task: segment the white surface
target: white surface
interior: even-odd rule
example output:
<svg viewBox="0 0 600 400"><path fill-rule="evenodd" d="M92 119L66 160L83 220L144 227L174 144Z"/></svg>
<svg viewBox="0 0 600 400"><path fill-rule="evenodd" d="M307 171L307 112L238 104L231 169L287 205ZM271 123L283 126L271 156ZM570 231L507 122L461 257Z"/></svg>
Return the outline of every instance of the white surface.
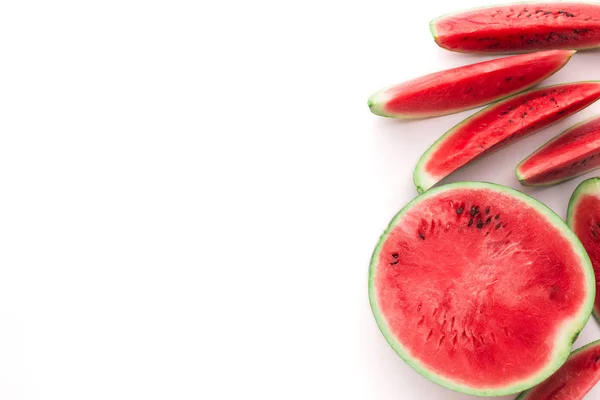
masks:
<svg viewBox="0 0 600 400"><path fill-rule="evenodd" d="M429 34L428 20L443 13L482 4L475 1L281 1L225 2L108 0L103 2L39 1L4 2L0 10L0 103L0 267L0 398L7 399L433 399L465 399L469 397L440 388L415 373L394 354L378 331L368 305L366 280L369 257L378 237L395 212L416 194L412 181L412 168L429 143L470 113L423 121L399 122L370 115L365 100L383 85L482 59L448 53L436 47ZM513 172L515 164L537 146L571 124L600 111L598 103L585 112L460 171L448 180L487 180L519 187ZM600 53L579 54L548 83L599 78ZM550 189L527 191L562 214L577 180ZM600 331L592 321L577 344L600 338Z"/></svg>

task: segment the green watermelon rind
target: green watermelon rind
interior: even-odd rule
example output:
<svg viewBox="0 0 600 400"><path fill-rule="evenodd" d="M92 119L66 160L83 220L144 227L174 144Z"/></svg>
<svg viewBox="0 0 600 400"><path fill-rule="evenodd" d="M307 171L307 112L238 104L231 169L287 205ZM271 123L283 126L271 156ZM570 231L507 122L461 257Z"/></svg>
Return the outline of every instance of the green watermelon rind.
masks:
<svg viewBox="0 0 600 400"><path fill-rule="evenodd" d="M492 55L495 54L514 54L529 53L544 50L551 50L549 49L524 49L521 51L499 52L453 49L449 49L438 42L438 36L436 28L436 23L441 20L450 17L456 16L464 13L476 11L484 11L492 8L509 6L524 5L555 4L573 4L600 5L600 2L595 1L575 0L556 0L554 1L525 1L509 3L501 3L488 6L469 8L458 11L446 13L430 21L429 26L430 31L434 40L438 46L447 50L454 52L470 54ZM579 51L591 50L599 48L600 44L588 47L578 47L572 49Z"/></svg>
<svg viewBox="0 0 600 400"><path fill-rule="evenodd" d="M582 195L589 194L594 195L600 198L600 177L593 177L587 179L583 181L577 186L572 195L569 201L567 212L567 216L566 221L568 226L572 229L574 222L574 213L577 206ZM600 324L600 311L593 309L592 313L596 321Z"/></svg>
<svg viewBox="0 0 600 400"><path fill-rule="evenodd" d="M569 356L569 358L576 355L577 354L585 351L593 347L600 346L600 340L597 340L586 345L573 351ZM519 395L515 400L527 400L527 395L529 394L529 390L527 390Z"/></svg>
<svg viewBox="0 0 600 400"><path fill-rule="evenodd" d="M526 182L526 179L520 171L521 164L523 164L540 151L547 146L561 137L589 122L593 120L598 119L600 115L597 115L592 117L578 123L569 128L556 136L549 140L520 162L515 169L516 175L520 183L524 186L528 186L543 187L550 186L561 183L585 174L596 168L595 167L572 176L567 177L552 181L541 183L536 183L534 184Z"/></svg>
<svg viewBox="0 0 600 400"><path fill-rule="evenodd" d="M436 187L413 199L397 213L381 236L371 258L368 283L370 305L377 324L385 339L395 352L410 366L420 374L434 383L455 391L467 394L481 396L500 396L518 393L531 388L546 379L559 369L569 356L573 344L589 319L594 304L595 294L595 279L591 262L583 246L577 237L557 214L542 203L527 195L514 189L493 183L483 182L459 182ZM557 335L553 359L546 367L536 375L507 387L497 388L475 388L456 382L428 369L410 355L408 351L396 340L391 332L379 307L374 286L378 261L382 246L390 233L407 211L422 201L445 191L458 188L481 189L487 189L507 194L535 208L572 243L574 252L581 258L587 284L587 298L580 310L571 320L563 323L565 328Z"/></svg>
<svg viewBox="0 0 600 400"><path fill-rule="evenodd" d="M589 80L585 81L570 82L536 88L515 94L489 105L477 112L473 114L457 124L437 139L423 154L417 163L413 172L413 181L419 194L423 193L432 187L445 177L438 180L424 171L425 164L429 161L431 154L435 152L441 143L458 129L469 123L475 118L484 114L493 108L499 106L516 98L535 91L545 90L567 85L573 85L591 83L600 83L600 80ZM552 123L554 124L572 115L566 114ZM475 160L471 159L460 168L470 164ZM456 171L452 170L448 175ZM486 155L488 150L487 148Z"/></svg>

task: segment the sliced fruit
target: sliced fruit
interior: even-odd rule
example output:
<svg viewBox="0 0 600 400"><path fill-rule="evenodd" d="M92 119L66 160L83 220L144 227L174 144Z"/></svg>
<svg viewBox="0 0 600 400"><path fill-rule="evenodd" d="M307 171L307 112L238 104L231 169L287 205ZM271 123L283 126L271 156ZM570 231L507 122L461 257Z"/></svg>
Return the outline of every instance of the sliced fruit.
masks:
<svg viewBox="0 0 600 400"><path fill-rule="evenodd" d="M396 215L380 239L372 257L369 275L369 293L372 310L381 331L392 348L412 367L427 378L450 389L475 395L498 396L523 391L543 381L556 371L568 357L574 340L589 318L595 294L595 280L589 259L579 240L560 218L540 202L518 191L490 183L467 182L452 184L433 189L413 200Z"/></svg>
<svg viewBox="0 0 600 400"><path fill-rule="evenodd" d="M454 171L476 158L490 152L495 151L530 134L540 130L581 110L600 98L600 82L585 82L571 83L541 88L516 95L487 107L456 126L441 137L426 151L419 161L415 169L413 178L419 192L426 190Z"/></svg>
<svg viewBox="0 0 600 400"><path fill-rule="evenodd" d="M587 49L600 47L600 4L555 2L553 3L530 3L510 4L476 9L443 16L430 23L431 31L438 45L451 51L500 54L525 52L554 49Z"/></svg>
<svg viewBox="0 0 600 400"><path fill-rule="evenodd" d="M594 386L600 379L600 341L596 341L585 346L573 352L563 366L553 375L548 379L539 385L520 395L516 400L581 400Z"/></svg>
<svg viewBox="0 0 600 400"><path fill-rule="evenodd" d="M566 64L575 52L568 50L556 50L509 57L470 65L432 74L384 89L371 96L368 102L371 111L375 114L387 117L404 118L421 118L451 114L488 104L531 87L552 75Z"/></svg>
<svg viewBox="0 0 600 400"><path fill-rule="evenodd" d="M577 187L572 196L569 203L567 217L567 222L569 226L578 237L586 250L591 260L595 272L596 282L596 287L600 290L600 178L591 178L584 181ZM593 311L596 319L600 321L600 295L596 297Z"/></svg>
<svg viewBox="0 0 600 400"><path fill-rule="evenodd" d="M523 185L540 186L548 186L568 180L600 167L600 115L576 125L545 144L518 165L516 171L518 179Z"/></svg>

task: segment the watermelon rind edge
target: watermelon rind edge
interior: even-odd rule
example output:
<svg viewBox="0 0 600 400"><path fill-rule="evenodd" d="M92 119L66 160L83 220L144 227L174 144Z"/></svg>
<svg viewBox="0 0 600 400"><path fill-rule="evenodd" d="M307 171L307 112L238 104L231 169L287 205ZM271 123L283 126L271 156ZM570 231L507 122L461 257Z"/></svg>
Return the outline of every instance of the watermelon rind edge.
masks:
<svg viewBox="0 0 600 400"><path fill-rule="evenodd" d="M525 391L545 380L560 368L569 356L574 342L590 317L594 303L595 295L595 283L594 272L589 257L578 238L558 215L544 204L522 192L505 186L488 182L457 182L436 187L414 198L395 215L384 232L380 237L371 258L368 279L369 303L377 324L385 339L395 352L412 368L427 379L439 385L458 392L479 396L500 396L513 394ZM488 189L507 194L518 199L535 208L571 242L574 250L580 257L586 278L587 284L587 298L580 310L566 325L570 327L560 332L555 341L553 361L549 363L542 371L530 378L502 388L474 388L444 377L429 370L409 354L407 350L396 340L390 331L384 318L380 311L376 296L374 285L377 263L381 249L388 235L405 213L418 203L441 192L457 188Z"/></svg>

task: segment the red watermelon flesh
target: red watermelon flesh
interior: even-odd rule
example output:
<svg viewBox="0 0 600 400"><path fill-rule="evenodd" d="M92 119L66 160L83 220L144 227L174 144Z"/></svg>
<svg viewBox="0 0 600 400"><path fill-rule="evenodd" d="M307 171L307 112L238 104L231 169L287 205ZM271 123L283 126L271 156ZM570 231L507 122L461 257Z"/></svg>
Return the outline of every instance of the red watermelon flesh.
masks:
<svg viewBox="0 0 600 400"><path fill-rule="evenodd" d="M554 49L586 49L600 47L600 4L578 3L555 3L512 4L475 9L441 17L431 22L430 27L435 40L438 45L449 50L463 52L501 54Z"/></svg>
<svg viewBox="0 0 600 400"><path fill-rule="evenodd" d="M484 105L531 87L552 75L566 64L575 52L568 50L556 50L509 57L465 66L432 74L381 90L370 97L368 103L371 111L375 114L388 117L403 118L421 118L451 114Z"/></svg>
<svg viewBox="0 0 600 400"><path fill-rule="evenodd" d="M516 170L520 182L525 185L549 185L556 184L583 174L600 167L600 116L599 116L575 126L547 143L520 163Z"/></svg>
<svg viewBox="0 0 600 400"><path fill-rule="evenodd" d="M577 187L572 196L569 203L567 219L568 224L581 241L591 260L595 272L597 289L600 289L600 178L591 178L584 181ZM594 314L597 319L600 319L600 296L597 296L595 301L594 310Z"/></svg>
<svg viewBox="0 0 600 400"><path fill-rule="evenodd" d="M467 119L450 130L434 143L423 155L416 166L413 178L419 192L426 190L454 171L480 156L499 149L532 133L536 132L585 108L600 98L600 82L579 82L541 88L522 93L491 105Z"/></svg>
<svg viewBox="0 0 600 400"><path fill-rule="evenodd" d="M573 352L569 358L561 368L553 375L541 384L519 396L516 400L581 400L594 386L600 379L600 341L596 341Z"/></svg>
<svg viewBox="0 0 600 400"><path fill-rule="evenodd" d="M372 258L369 283L371 305L379 326L389 343L400 356L425 377L451 389L477 395L500 395L520 392L544 380L560 367L567 357L574 339L589 317L595 292L593 273L589 260L579 241L559 217L537 201L519 192L494 184L470 182L442 186L417 197L396 216L380 240Z"/></svg>

